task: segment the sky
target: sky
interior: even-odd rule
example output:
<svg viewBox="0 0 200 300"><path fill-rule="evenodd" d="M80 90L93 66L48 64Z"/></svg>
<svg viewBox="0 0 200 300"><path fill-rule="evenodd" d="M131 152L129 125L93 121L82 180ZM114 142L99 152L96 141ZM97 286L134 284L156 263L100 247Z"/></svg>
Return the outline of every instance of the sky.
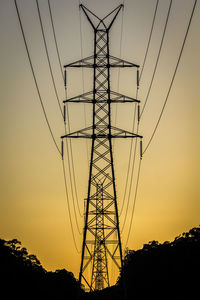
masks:
<svg viewBox="0 0 200 300"><path fill-rule="evenodd" d="M1 95L0 106L1 165L0 174L0 237L6 239L18 238L30 253L36 254L46 270L66 269L78 277L81 255L75 250L70 226L61 159L59 154L53 143L45 121L34 82L21 33L13 0L0 0L0 91ZM129 249L138 249L153 239L161 242L173 240L176 236L200 224L200 205L199 159L200 145L199 141L200 127L199 117L200 105L200 57L200 4L198 0L196 9L174 83L162 118L155 136L150 146L143 156L138 191L130 237L127 245ZM180 0L173 0L172 8L160 58L152 89L140 125L140 133L143 137L143 146L147 145L161 111L175 67L194 1ZM110 33L110 54L138 64L142 65L149 36L156 0L126 0L123 14L119 15ZM41 33L35 0L17 0L35 73L44 104L56 141L60 146L60 136L64 134L64 127L51 79ZM61 59L63 65L91 55L93 50L93 33L83 14L79 12L79 1L65 0L51 0L52 11ZM150 47L140 85L138 98L143 106L151 79L161 39L168 8L169 1L160 0ZM82 212L87 191L88 173L88 155L91 143L73 139L72 144L74 165L79 204ZM39 0L45 34L56 85L61 102L66 98L51 26L47 0ZM119 210L121 211L130 147L130 140L114 142L114 157ZM111 73L111 89L134 98L136 91L136 71L123 69L119 73L117 69ZM72 97L92 89L92 72L71 69L68 73L68 97ZM69 114L71 130L77 130L91 124L91 107L86 105L69 104ZM128 130L132 129L134 110L132 104L121 104L117 109L113 106L112 119L116 126ZM86 0L81 2L101 18L121 3L117 0ZM139 156L137 152L135 169L129 207L125 225L122 235L122 246L125 247L132 211ZM76 228L71 195L67 158L65 160L68 190L76 240L79 250L81 249L82 237ZM78 217L78 226L83 229L83 218ZM124 223L125 209L120 217L120 226Z"/></svg>

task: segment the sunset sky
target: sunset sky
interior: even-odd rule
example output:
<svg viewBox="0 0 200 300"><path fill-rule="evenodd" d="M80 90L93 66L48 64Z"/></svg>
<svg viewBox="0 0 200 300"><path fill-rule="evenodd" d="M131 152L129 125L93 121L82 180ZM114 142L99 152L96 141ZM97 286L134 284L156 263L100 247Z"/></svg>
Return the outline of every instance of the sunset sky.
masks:
<svg viewBox="0 0 200 300"><path fill-rule="evenodd" d="M31 253L35 254L47 270L53 270L64 268L78 276L81 257L74 247L69 219L61 159L48 130L33 79L13 0L0 0L0 90L1 94L0 111L1 156L0 191L0 238L7 239L17 238ZM176 77L162 118L154 139L143 157L139 185L131 233L128 243L128 248L137 249L149 241L154 240L161 242L174 239L178 235L200 224L200 182L199 178L200 126L200 5L198 1ZM140 125L140 134L144 136L143 141L144 147L148 142L156 123L163 105L175 67L193 6L193 0L173 0L168 26L154 82ZM148 40L156 2L155 0L126 0L125 4L122 28L122 11L119 15L110 33L110 54L127 60L142 65ZM60 136L64 134L64 128L56 97L54 92L42 38L35 0L18 0L19 7L30 54L47 115L57 142L60 148ZM62 65L81 59L80 14L77 0L50 0ZM160 0L151 42L139 90L139 97L143 106L151 79L161 40L169 3L165 0ZM90 150L90 141L72 140L74 166L79 203L82 213L87 192L88 172L88 161L87 154ZM50 19L47 0L39 1L51 63L61 103L66 98L57 56ZM130 140L119 140L114 143L114 157L119 210L121 209L129 157ZM81 69L70 69L68 73L68 98L92 90L92 71L86 71L82 73ZM69 104L71 131L80 129L91 124L91 105ZM120 104L117 109L117 118L115 122L115 107L113 106L112 118L117 127L132 130L134 108L133 104ZM136 70L122 69L119 75L119 92L135 98L136 88ZM81 2L101 18L123 2L116 0L85 0ZM81 22L83 57L93 55L93 32L82 12ZM131 217L139 157L137 152L136 165L127 220L122 235L122 246L125 246ZM77 245L81 249L82 237L77 230L74 217L68 170L67 158L65 157L66 172L70 198L70 203ZM111 86L113 91L118 91L118 69L111 72ZM124 223L125 209L120 217L120 226ZM79 228L83 228L83 218L78 217ZM85 125L84 109L86 114Z"/></svg>

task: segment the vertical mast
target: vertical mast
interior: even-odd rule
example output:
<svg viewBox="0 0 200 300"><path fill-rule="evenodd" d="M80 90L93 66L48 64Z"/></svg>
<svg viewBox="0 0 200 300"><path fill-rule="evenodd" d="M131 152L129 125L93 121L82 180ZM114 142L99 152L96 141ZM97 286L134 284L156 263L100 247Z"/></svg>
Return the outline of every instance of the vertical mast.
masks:
<svg viewBox="0 0 200 300"><path fill-rule="evenodd" d="M112 138L133 138L142 137L138 135L112 126L111 117L111 105L113 102L118 103L132 102L133 103L139 103L140 101L112 91L110 87L110 68L117 67L134 67L138 68L140 66L109 55L109 33L112 26L123 5L119 6L102 19L98 17L85 6L81 5L83 11L94 31L94 52L92 56L67 65L64 67L84 67L93 69L93 90L73 98L63 101L70 103L78 103L83 102L92 104L93 108L92 126L80 130L63 136L62 138L88 138L92 140L90 165L87 196L85 213L80 271L79 276L79 282L87 286L90 291L102 289L109 286L111 274L110 273L112 262L118 270L122 267L122 249L120 233L115 178L114 165L112 149ZM90 275L86 274L89 268Z"/></svg>

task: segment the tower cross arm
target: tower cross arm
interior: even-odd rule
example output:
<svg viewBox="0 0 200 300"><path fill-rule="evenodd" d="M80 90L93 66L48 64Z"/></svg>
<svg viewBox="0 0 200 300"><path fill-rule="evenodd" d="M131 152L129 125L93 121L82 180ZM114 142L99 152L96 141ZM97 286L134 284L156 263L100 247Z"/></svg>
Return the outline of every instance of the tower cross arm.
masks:
<svg viewBox="0 0 200 300"><path fill-rule="evenodd" d="M95 56L93 55L71 63L69 64L64 65L64 68L71 67L79 68L83 67L88 68L94 68L96 67L101 68L101 67L105 68L109 68L130 67L134 67L139 68L140 66L136 64L119 58L110 55L106 58L109 58L109 63L105 63L105 61L103 58L100 63L94 63L95 59Z"/></svg>
<svg viewBox="0 0 200 300"><path fill-rule="evenodd" d="M114 138L143 138L143 136L136 134L132 132L127 131L113 126L111 126L111 133L112 131L111 137Z"/></svg>
<svg viewBox="0 0 200 300"><path fill-rule="evenodd" d="M110 67L134 67L138 68L141 67L137 64L124 60L120 58L115 57L110 55L109 58L110 63Z"/></svg>
<svg viewBox="0 0 200 300"><path fill-rule="evenodd" d="M96 94L98 96L101 96L100 99L96 100L95 99L93 90L74 97L68 99L63 101L63 103L104 103L127 103L125 102L132 103L140 103L140 100L127 96L117 92L111 91L110 92L110 99L105 99L104 94L100 93L102 94L99 95L98 91ZM107 94L107 91L104 93Z"/></svg>
<svg viewBox="0 0 200 300"><path fill-rule="evenodd" d="M92 132L93 127L91 126L86 128L70 133L69 133L63 136L61 136L61 139L66 138L91 138L92 136L91 132Z"/></svg>
<svg viewBox="0 0 200 300"><path fill-rule="evenodd" d="M107 133L107 129L109 128L101 128L103 129L99 132L101 133L93 133L92 131L93 127L92 126L70 133L60 137L63 139L64 138L85 138L92 139L109 138L107 139L114 138L143 138L143 136L127 131L113 126L111 126L111 133Z"/></svg>
<svg viewBox="0 0 200 300"><path fill-rule="evenodd" d="M93 55L88 57L87 57L77 61L73 62L69 64L64 65L64 68L71 67L75 67L79 68L80 67L93 68L94 66L94 57Z"/></svg>
<svg viewBox="0 0 200 300"><path fill-rule="evenodd" d="M77 96L64 100L63 103L92 103L94 102L93 98L94 100L93 93L94 95L93 91L89 91L91 92L87 92Z"/></svg>
<svg viewBox="0 0 200 300"><path fill-rule="evenodd" d="M114 103L127 103L125 102L134 103L140 103L140 100L127 96L117 92L111 91L110 90L110 94L111 102Z"/></svg>

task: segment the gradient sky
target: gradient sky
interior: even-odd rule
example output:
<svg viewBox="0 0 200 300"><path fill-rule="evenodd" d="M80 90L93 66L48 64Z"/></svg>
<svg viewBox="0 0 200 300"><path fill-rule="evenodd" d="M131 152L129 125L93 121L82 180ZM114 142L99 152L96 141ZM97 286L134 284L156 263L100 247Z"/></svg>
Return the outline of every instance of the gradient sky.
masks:
<svg viewBox="0 0 200 300"><path fill-rule="evenodd" d="M61 160L51 138L42 112L25 49L13 0L0 0L0 76L1 106L0 112L1 144L1 164L0 237L6 239L18 238L30 253L36 254L44 267L49 270L65 268L78 276L80 256L76 251L73 243L67 208ZM199 115L200 107L200 58L200 7L198 1L191 27L171 93L161 123L150 147L143 157L140 181L132 229L128 245L129 249L136 249L151 240L165 241L171 240L180 233L200 224L200 202L199 159L200 145L199 141L200 127ZM161 56L151 93L141 121L140 132L144 137L144 147L147 143L157 120L171 80L190 15L193 4L192 0L174 0ZM42 97L56 140L60 145L60 136L64 134L64 128L52 85L38 19L35 0L18 0L21 15L30 52ZM125 0L121 56L125 59L142 65L155 6L155 0ZM78 1L62 0L52 0L52 10L61 58L63 65L81 59L80 40L80 23ZM158 51L169 1L160 0L153 36L139 91L139 99L144 103ZM74 159L80 207L83 211L83 200L86 196L88 175L87 148L91 149L89 142L73 140ZM50 57L61 102L65 96L49 16L47 0L39 0ZM114 153L119 209L123 197L128 161L130 141L116 141L114 145ZM81 70L71 69L68 73L68 96L74 96L91 89L92 72L84 71L84 89ZM134 97L136 88L135 71L123 69L120 73L119 92ZM121 3L117 0L86 0L81 2L101 17ZM132 129L133 108L132 104L124 104L118 107L116 125L128 130ZM69 108L71 129L76 130L84 127L84 107L80 104L71 104ZM83 57L92 55L93 45L92 31L83 15L81 16L83 47ZM120 56L120 33L122 21L121 13L111 31L111 55ZM122 242L124 246L130 221L134 192L133 184L130 207L125 228L122 235ZM114 70L111 79L112 90L117 90L117 81L118 71ZM87 126L91 121L91 106L85 107ZM78 247L81 248L82 237L78 233L74 224ZM119 224L123 224L124 214L122 213ZM83 220L79 218L79 226L83 228ZM115 107L112 115L114 120ZM70 202L72 210L71 193Z"/></svg>

